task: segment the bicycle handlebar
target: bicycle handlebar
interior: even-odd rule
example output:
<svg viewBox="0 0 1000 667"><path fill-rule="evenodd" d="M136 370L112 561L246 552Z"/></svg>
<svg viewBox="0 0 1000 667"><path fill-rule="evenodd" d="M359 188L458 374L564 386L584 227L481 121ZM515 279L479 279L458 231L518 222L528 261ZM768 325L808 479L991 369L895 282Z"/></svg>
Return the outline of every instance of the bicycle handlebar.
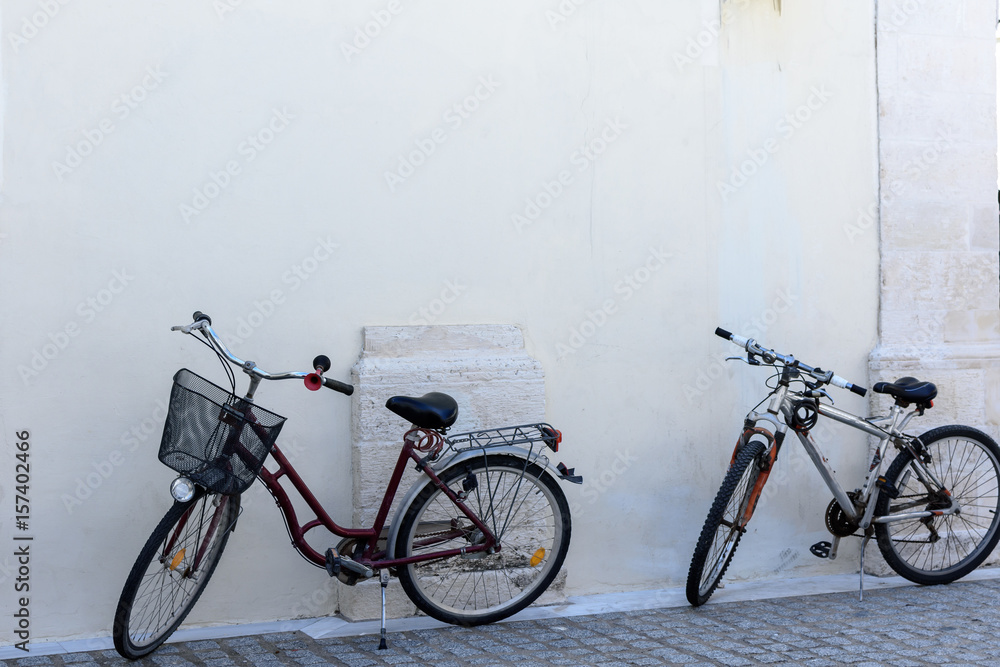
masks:
<svg viewBox="0 0 1000 667"><path fill-rule="evenodd" d="M305 382L307 388L314 390L322 386L349 396L353 394L354 387L331 378L323 377L322 373L330 368L329 359L322 355L313 360L314 368L313 372L294 372L272 373L265 371L257 366L254 361L245 361L235 356L227 347L211 327L211 318L200 311L196 311L193 316L193 322L188 325L180 325L171 327L171 331L180 331L186 334L192 334L196 331L200 332L217 352L231 363L239 367L246 373L255 377L268 380L301 379Z"/></svg>
<svg viewBox="0 0 1000 667"><path fill-rule="evenodd" d="M852 383L841 377L819 368L814 368L800 362L791 355L784 355L758 345L754 339L736 335L720 327L716 329L715 334L741 347L747 351L749 357L758 356L762 357L766 363L770 364L776 361L788 366L793 367L811 376L822 384L829 384L846 389L860 396L865 396L867 392L866 388Z"/></svg>

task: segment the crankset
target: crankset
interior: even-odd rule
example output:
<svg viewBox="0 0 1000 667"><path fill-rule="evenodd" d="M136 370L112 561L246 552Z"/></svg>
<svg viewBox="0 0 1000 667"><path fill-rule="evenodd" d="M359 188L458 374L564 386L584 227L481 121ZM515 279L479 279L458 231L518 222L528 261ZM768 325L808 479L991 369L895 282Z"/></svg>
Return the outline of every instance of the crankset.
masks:
<svg viewBox="0 0 1000 667"><path fill-rule="evenodd" d="M825 515L825 522L827 530L833 535L837 537L845 537L853 535L859 528L858 522L849 518L835 498L828 505ZM859 490L846 493L856 509L858 508Z"/></svg>
<svg viewBox="0 0 1000 667"><path fill-rule="evenodd" d="M810 546L810 553L820 558L832 560L836 558L839 542L841 538L854 535L859 528L858 523L850 518L844 511L835 498L828 505L825 515L825 524L827 529L834 537L833 542L822 541ZM860 495L858 490L847 493L859 516L860 513L857 502Z"/></svg>
<svg viewBox="0 0 1000 667"><path fill-rule="evenodd" d="M339 563L333 560L328 556L328 570L331 576L336 576L342 583L352 586L362 579L366 579L372 576L370 568L366 568L362 566L352 567L346 563L362 559L367 540L359 538L345 538L339 542L332 556L346 557L345 561ZM384 528L377 543L377 550L385 550L389 528ZM395 575L394 568L390 568L390 573ZM356 562L350 565L358 566Z"/></svg>

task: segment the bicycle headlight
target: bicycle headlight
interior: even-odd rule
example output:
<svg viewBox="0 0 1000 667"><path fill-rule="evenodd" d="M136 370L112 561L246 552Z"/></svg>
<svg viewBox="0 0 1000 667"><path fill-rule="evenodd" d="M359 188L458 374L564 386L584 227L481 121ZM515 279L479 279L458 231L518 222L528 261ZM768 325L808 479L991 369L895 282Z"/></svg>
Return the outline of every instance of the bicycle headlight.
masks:
<svg viewBox="0 0 1000 667"><path fill-rule="evenodd" d="M188 478L181 476L172 481L170 488L170 492L173 498L179 502L188 502L194 497L195 491L195 484Z"/></svg>

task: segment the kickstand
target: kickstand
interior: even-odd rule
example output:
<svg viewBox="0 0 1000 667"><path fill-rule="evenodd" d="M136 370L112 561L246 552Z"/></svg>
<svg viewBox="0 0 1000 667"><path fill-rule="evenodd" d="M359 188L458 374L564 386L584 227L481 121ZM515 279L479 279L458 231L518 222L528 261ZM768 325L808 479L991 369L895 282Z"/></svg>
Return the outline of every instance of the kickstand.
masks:
<svg viewBox="0 0 1000 667"><path fill-rule="evenodd" d="M381 596L381 621L379 650L387 650L385 619L385 602L386 590L389 580L389 573L388 569L382 569L380 572Z"/></svg>
<svg viewBox="0 0 1000 667"><path fill-rule="evenodd" d="M865 547L871 538L871 534L869 533L864 536L861 544L859 582L859 601L863 601L864 585L864 563Z"/></svg>

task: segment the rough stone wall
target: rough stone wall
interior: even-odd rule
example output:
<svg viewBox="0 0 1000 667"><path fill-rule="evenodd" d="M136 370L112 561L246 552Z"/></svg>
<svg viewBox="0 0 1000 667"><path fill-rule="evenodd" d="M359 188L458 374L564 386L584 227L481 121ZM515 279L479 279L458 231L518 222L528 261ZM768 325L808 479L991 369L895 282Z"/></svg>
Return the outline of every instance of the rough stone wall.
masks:
<svg viewBox="0 0 1000 667"><path fill-rule="evenodd" d="M938 3L909 0L891 0L878 3L877 44L879 115L881 286L880 340L870 359L871 383L910 374L933 381L939 386L939 400L916 429L943 423L964 422L1000 436L1000 290L998 286L1000 238L997 203L996 70L996 4L990 0L954 0ZM874 399L879 409L889 405L882 397Z"/></svg>
<svg viewBox="0 0 1000 667"><path fill-rule="evenodd" d="M908 430L919 433L941 424L964 423L1000 437L1000 288L998 258L1000 239L997 204L996 47L997 5L991 0L954 0L938 3L914 0L891 0L878 2L877 59L879 107L881 288L880 341L870 358L870 383L909 375L935 382L939 391L934 408L912 422ZM893 574L872 543L866 559L866 572L882 575ZM872 395L874 411L885 413L892 402L884 396Z"/></svg>

